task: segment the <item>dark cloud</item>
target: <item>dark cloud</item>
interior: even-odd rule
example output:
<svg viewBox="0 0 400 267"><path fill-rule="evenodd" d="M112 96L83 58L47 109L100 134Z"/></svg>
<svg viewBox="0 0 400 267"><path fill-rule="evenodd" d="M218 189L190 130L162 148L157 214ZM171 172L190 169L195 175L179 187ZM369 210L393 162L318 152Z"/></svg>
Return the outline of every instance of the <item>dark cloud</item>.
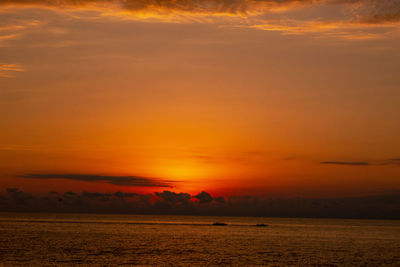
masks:
<svg viewBox="0 0 400 267"><path fill-rule="evenodd" d="M18 188L8 188L6 189L7 193L11 194L17 192L18 192Z"/></svg>
<svg viewBox="0 0 400 267"><path fill-rule="evenodd" d="M113 194L107 193L97 193L99 192L90 193L86 191L83 191L82 195L88 197L96 197L94 198L101 197L111 197L112 195Z"/></svg>
<svg viewBox="0 0 400 267"><path fill-rule="evenodd" d="M400 165L400 159L394 158L390 159L384 160L378 160L369 162L363 161L326 161L320 162L320 164L333 165L339 165L358 166L372 166L370 165L379 166L396 165Z"/></svg>
<svg viewBox="0 0 400 267"><path fill-rule="evenodd" d="M189 202L191 198L191 195L187 193L177 193L169 191L164 191L160 193L156 192L155 195L159 197L165 202L173 204L180 203L180 204L184 204Z"/></svg>
<svg viewBox="0 0 400 267"><path fill-rule="evenodd" d="M156 179L143 177L133 176L112 176L106 175L84 174L27 174L25 175L19 175L16 177L31 179L66 179L79 181L92 182L105 182L113 185L124 186L149 187L172 187L171 185L172 181L161 181Z"/></svg>
<svg viewBox="0 0 400 267"><path fill-rule="evenodd" d="M4 203L9 199L7 197L0 195L0 204L1 202L4 206Z"/></svg>
<svg viewBox="0 0 400 267"><path fill-rule="evenodd" d="M225 201L224 197L220 196L219 197L215 197L214 200L218 203L225 203Z"/></svg>
<svg viewBox="0 0 400 267"><path fill-rule="evenodd" d="M361 17L361 21L365 23L379 24L389 22L387 23L400 21L400 0L364 0L362 1L357 1L361 4L359 8L359 14Z"/></svg>
<svg viewBox="0 0 400 267"><path fill-rule="evenodd" d="M83 191L82 194L83 197L91 198L95 198L101 201L110 201L110 200L113 195L109 193L102 193L96 192L92 193L85 191Z"/></svg>
<svg viewBox="0 0 400 267"><path fill-rule="evenodd" d="M209 203L213 201L213 197L208 193L204 191L203 190L200 194L193 196L193 198L198 199L201 204L205 203Z"/></svg>
<svg viewBox="0 0 400 267"><path fill-rule="evenodd" d="M114 193L114 196L122 198L126 198L139 196L139 194L135 193L126 193L118 191Z"/></svg>
<svg viewBox="0 0 400 267"><path fill-rule="evenodd" d="M23 192L16 188L7 188L6 191L13 202L18 205L25 205L33 198L31 194Z"/></svg>
<svg viewBox="0 0 400 267"><path fill-rule="evenodd" d="M8 188L4 195L0 194L0 211L13 212L19 211L24 212L66 212L142 214L168 214L191 215L255 216L272 217L310 217L333 218L353 218L400 219L400 192L396 189L381 195L351 198L313 198L269 199L256 196L232 196L225 198L219 197L205 205L197 201L192 201L189 193L177 193L169 191L159 192L152 194L143 194L119 192L111 193L87 192L78 193L74 192L68 192L56 194L50 193L43 196L36 196L15 188ZM209 194L199 194L204 197Z"/></svg>
<svg viewBox="0 0 400 267"><path fill-rule="evenodd" d="M358 161L354 162L340 161L322 161L324 162L320 162L320 164L333 165L342 165L359 166L367 166L372 165L368 162Z"/></svg>
<svg viewBox="0 0 400 267"><path fill-rule="evenodd" d="M400 165L400 159L394 158L390 159L384 161L379 164L381 165Z"/></svg>

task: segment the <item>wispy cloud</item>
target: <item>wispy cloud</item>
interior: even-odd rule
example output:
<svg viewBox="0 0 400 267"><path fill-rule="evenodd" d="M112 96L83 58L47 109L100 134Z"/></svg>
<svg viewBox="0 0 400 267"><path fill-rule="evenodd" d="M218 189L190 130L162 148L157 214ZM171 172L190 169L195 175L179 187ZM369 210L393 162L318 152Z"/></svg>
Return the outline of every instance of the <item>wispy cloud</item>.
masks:
<svg viewBox="0 0 400 267"><path fill-rule="evenodd" d="M289 35L300 35L309 34L320 37L333 37L337 39L350 40L361 40L376 39L388 37L388 34L398 30L398 25L378 24L365 24L353 21L329 21L313 20L309 21L293 20L263 20L258 23L246 27L248 27L268 31L274 31Z"/></svg>
<svg viewBox="0 0 400 267"><path fill-rule="evenodd" d="M380 165L399 165L400 167L400 158L391 158L393 159L388 159L380 163Z"/></svg>
<svg viewBox="0 0 400 267"><path fill-rule="evenodd" d="M371 161L326 161L320 162L320 164L329 165L339 165L358 166L373 166L371 165L378 166L396 165L400 165L400 159L396 158L392 158L392 159L379 160Z"/></svg>
<svg viewBox="0 0 400 267"><path fill-rule="evenodd" d="M372 165L368 162L358 161L354 162L348 161L324 161L319 163L322 163L320 164L333 165L341 165L358 166L367 166Z"/></svg>
<svg viewBox="0 0 400 267"><path fill-rule="evenodd" d="M28 32L33 28L37 27L43 24L42 22L38 20L15 18L15 16L11 16L9 17L2 17L0 21L0 47L6 45L6 42L12 40L20 38L23 34ZM0 6L0 10L1 12L1 8Z"/></svg>
<svg viewBox="0 0 400 267"><path fill-rule="evenodd" d="M123 186L146 187L172 187L172 181L166 181L152 178L135 176L113 176L107 175L85 174L27 174L23 175L16 175L20 178L33 179L64 179L80 181L91 182L103 182L114 185Z"/></svg>
<svg viewBox="0 0 400 267"><path fill-rule="evenodd" d="M0 151L32 151L33 149L33 148L29 146L17 145L7 145L3 146L0 146Z"/></svg>
<svg viewBox="0 0 400 267"><path fill-rule="evenodd" d="M14 77L14 74L18 72L22 72L25 71L23 67L21 65L8 63L0 63L0 77L4 77L8 78L10 77Z"/></svg>
<svg viewBox="0 0 400 267"><path fill-rule="evenodd" d="M2 42L5 42L3 41L14 39L18 37L20 35L16 33L11 33L9 34L4 34L0 35L0 44L1 46Z"/></svg>

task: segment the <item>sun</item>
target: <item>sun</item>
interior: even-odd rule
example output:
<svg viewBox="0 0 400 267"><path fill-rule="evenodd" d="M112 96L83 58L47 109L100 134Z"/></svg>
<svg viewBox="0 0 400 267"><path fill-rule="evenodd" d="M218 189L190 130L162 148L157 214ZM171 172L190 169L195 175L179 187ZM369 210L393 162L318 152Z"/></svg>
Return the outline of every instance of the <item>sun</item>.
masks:
<svg viewBox="0 0 400 267"><path fill-rule="evenodd" d="M216 173L215 166L197 161L191 159L183 158L178 159L168 160L167 159L160 161L153 169L157 176L173 180L185 182L199 182L213 177Z"/></svg>

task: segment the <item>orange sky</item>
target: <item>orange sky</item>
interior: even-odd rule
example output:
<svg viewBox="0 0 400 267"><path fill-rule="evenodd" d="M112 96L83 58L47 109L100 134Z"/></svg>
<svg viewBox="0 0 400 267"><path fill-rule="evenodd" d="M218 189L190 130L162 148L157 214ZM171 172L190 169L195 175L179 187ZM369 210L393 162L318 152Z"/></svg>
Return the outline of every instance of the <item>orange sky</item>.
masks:
<svg viewBox="0 0 400 267"><path fill-rule="evenodd" d="M400 190L400 4L399 0L377 1L276 1L272 0L202 1L133 1L128 0L92 1L18 1L8 0L0 2L0 188L15 187L36 192L59 191L107 191L148 192L167 190L197 193L202 190L221 195L244 194L291 196L352 196ZM111 180L119 176L141 177L156 186L116 185ZM74 174L110 176L106 181L83 181L67 176ZM63 174L64 178L42 178L47 174ZM159 181L171 187L156 187Z"/></svg>

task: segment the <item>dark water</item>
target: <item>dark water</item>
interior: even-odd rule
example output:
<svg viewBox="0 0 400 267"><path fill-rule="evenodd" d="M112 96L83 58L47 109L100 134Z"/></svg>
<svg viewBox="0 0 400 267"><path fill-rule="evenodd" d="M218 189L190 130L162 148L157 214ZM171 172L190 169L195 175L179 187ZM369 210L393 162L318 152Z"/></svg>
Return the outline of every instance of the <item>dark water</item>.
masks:
<svg viewBox="0 0 400 267"><path fill-rule="evenodd" d="M294 266L400 266L400 221L345 220L333 219L295 219L261 218L210 217L174 216L97 215L73 214L20 214L0 213L0 266L70 266L79 265L84 266L93 265L97 266L118 265L159 265L166 266L188 265L192 266L207 265L241 265ZM211 226L215 221L228 223L228 226ZM267 223L269 227L254 227L258 223Z"/></svg>

